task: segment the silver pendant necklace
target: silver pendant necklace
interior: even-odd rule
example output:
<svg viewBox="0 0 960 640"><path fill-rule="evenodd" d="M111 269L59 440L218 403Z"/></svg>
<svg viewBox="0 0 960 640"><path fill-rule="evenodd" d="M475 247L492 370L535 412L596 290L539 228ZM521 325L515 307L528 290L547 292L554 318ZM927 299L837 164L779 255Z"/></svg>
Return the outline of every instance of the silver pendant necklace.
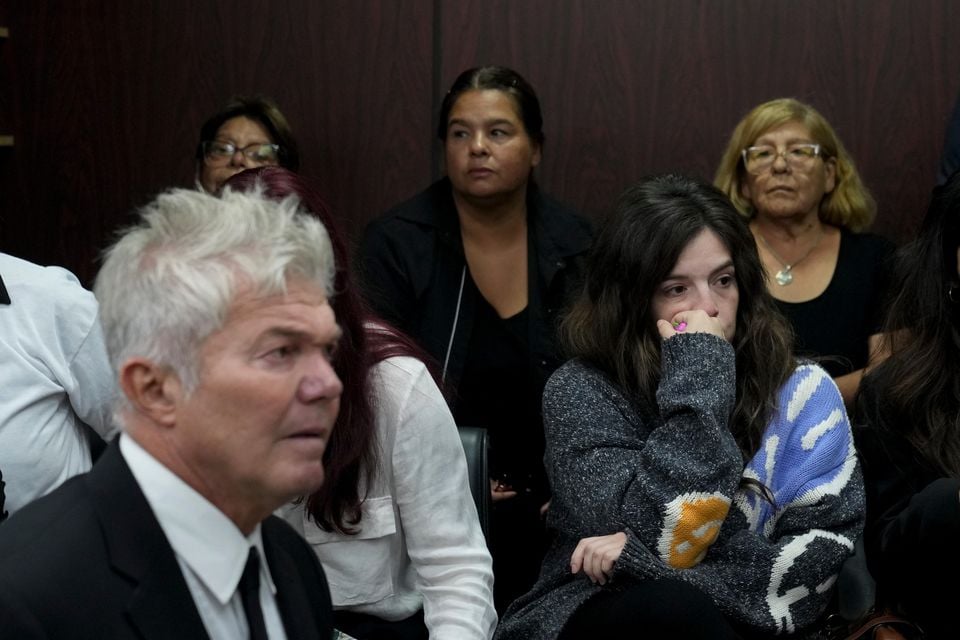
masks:
<svg viewBox="0 0 960 640"><path fill-rule="evenodd" d="M814 242L803 255L792 263L788 263L777 253L759 230L757 230L756 236L773 257L783 266L774 274L774 278L778 285L782 286L786 286L792 283L794 278L792 271L794 267L807 258L819 244L823 234L823 226L820 225L818 234Z"/></svg>

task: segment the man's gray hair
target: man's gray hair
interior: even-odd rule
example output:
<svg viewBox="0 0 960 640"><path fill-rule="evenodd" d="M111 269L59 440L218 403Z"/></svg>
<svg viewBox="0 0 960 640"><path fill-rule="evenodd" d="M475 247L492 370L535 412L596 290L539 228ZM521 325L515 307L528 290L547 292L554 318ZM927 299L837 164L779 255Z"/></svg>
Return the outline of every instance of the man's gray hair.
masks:
<svg viewBox="0 0 960 640"><path fill-rule="evenodd" d="M288 277L302 278L317 285L329 297L333 294L334 262L329 236L321 221L299 210L295 196L278 202L266 197L258 190L244 193L225 190L220 198L188 189L174 189L164 193L139 211L140 221L122 232L119 239L105 254L104 263L96 279L94 291L100 304L100 315L111 363L116 373L129 357L142 357L174 370L189 392L198 383L198 349L204 340L224 325L230 306L241 290L258 296L284 293Z"/></svg>

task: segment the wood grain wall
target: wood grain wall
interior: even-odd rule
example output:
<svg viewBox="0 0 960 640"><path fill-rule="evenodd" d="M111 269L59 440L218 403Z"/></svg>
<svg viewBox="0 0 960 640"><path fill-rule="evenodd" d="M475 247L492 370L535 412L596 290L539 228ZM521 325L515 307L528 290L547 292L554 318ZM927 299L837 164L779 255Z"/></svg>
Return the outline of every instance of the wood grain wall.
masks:
<svg viewBox="0 0 960 640"><path fill-rule="evenodd" d="M302 144L303 172L315 179L354 237L368 219L419 190L441 172L439 148L433 134L438 100L457 74L467 67L495 62L516 68L537 87L544 109L547 144L538 179L548 191L598 218L624 186L649 173L678 170L711 176L730 131L742 115L761 100L790 95L812 103L828 117L851 152L881 206L875 229L898 241L908 238L922 214L934 179L946 120L960 85L960 7L950 0L291 0L150 0L110 1L0 0L0 16L10 28L10 38L0 42L0 132L16 135L16 147L0 150L0 249L38 262L68 266L89 284L96 270L96 257L132 209L166 187L193 185L193 154L200 123L232 95L261 93L273 96L285 111Z"/></svg>

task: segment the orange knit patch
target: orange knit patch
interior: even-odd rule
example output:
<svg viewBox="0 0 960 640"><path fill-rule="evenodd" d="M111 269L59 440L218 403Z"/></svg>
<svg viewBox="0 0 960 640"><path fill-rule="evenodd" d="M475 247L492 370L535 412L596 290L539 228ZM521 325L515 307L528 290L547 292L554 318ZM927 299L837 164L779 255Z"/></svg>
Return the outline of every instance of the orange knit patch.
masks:
<svg viewBox="0 0 960 640"><path fill-rule="evenodd" d="M675 501L669 510L673 512L674 517L668 517L667 527L665 539L661 539L661 553L666 550L665 559L674 568L691 568L702 560L711 544L716 540L721 526L729 510L730 502L725 496L700 495L694 496L686 496L680 501Z"/></svg>

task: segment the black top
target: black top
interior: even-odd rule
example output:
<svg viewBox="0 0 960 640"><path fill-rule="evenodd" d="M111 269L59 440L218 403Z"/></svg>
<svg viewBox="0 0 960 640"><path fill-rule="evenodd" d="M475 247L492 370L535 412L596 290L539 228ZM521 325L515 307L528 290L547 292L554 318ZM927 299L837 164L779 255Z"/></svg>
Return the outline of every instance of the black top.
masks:
<svg viewBox="0 0 960 640"><path fill-rule="evenodd" d="M543 480L541 397L546 380L562 361L556 338L556 319L579 285L583 260L593 236L588 222L568 208L545 196L532 184L528 190L528 305L522 319L503 323L477 289L469 275L463 251L458 217L449 180L445 178L368 224L361 243L358 264L366 298L378 315L415 338L438 362L453 393L449 395L458 425L485 427L491 433L493 466L512 473L530 474ZM500 463L512 448L510 464ZM508 433L512 434L506 447L503 442Z"/></svg>
<svg viewBox="0 0 960 640"><path fill-rule="evenodd" d="M529 428L541 422L536 378L529 366L529 313L527 309L509 318L500 318L495 309L482 296L478 302L464 368L457 395L454 415L458 424L487 426L491 444L489 473L517 490L534 489L543 494L545 486L536 486L541 480L538 474L531 473L529 460L538 460L544 447L542 430Z"/></svg>
<svg viewBox="0 0 960 640"><path fill-rule="evenodd" d="M823 293L810 301L795 303L776 300L777 305L793 326L796 336L796 349L797 355L815 360L835 378L866 366L868 357L868 338L881 331L889 265L895 246L885 238L872 234L858 234L842 229L837 263L832 279Z"/></svg>
<svg viewBox="0 0 960 640"><path fill-rule="evenodd" d="M902 433L917 417L898 415L884 396L889 384L881 365L862 381L857 403L858 426L854 432L863 467L867 501L867 521L864 535L868 565L878 587L878 598L883 605L891 606L921 625L931 639L956 637L954 614L957 590L952 587L960 570L960 478L951 478L924 459Z"/></svg>

